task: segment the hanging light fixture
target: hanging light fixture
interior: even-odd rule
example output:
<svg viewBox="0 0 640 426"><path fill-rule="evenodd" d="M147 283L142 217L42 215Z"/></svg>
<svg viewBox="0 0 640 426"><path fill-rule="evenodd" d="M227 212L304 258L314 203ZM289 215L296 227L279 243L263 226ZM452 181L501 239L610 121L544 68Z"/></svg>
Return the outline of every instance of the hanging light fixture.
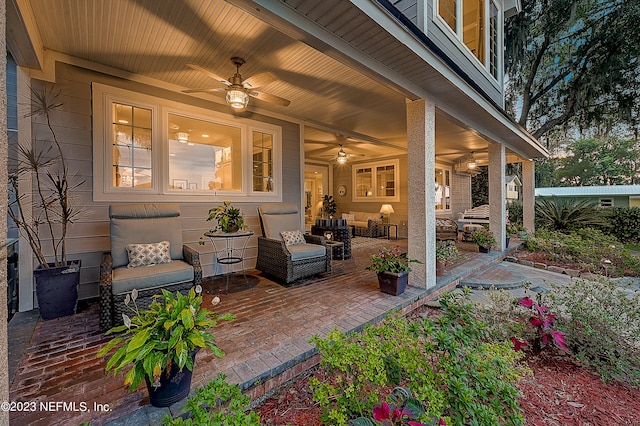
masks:
<svg viewBox="0 0 640 426"><path fill-rule="evenodd" d="M343 149L342 144L339 144L340 148L339 152L338 152L336 160L338 164L346 164L347 162L348 157L346 153L345 153Z"/></svg>
<svg viewBox="0 0 640 426"><path fill-rule="evenodd" d="M249 96L247 94L244 90L231 88L231 89L227 90L226 95L226 101L228 105L235 109L241 109L245 108L248 104L249 100Z"/></svg>
<svg viewBox="0 0 640 426"><path fill-rule="evenodd" d="M185 132L177 132L176 135L176 139L181 143L187 143L189 140L189 134Z"/></svg>
<svg viewBox="0 0 640 426"><path fill-rule="evenodd" d="M470 169L476 169L478 161L474 156L474 152L472 152L470 157L467 161L467 168Z"/></svg>

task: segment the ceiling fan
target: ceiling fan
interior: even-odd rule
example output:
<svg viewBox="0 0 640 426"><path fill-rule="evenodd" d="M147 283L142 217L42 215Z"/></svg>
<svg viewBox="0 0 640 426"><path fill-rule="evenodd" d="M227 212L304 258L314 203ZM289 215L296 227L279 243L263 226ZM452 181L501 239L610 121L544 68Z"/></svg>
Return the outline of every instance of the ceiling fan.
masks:
<svg viewBox="0 0 640 426"><path fill-rule="evenodd" d="M338 152L335 156L333 156L332 160L334 160L339 164L346 164L347 160L352 157L360 156L364 156L364 154L356 154L346 153L343 148L343 144L338 144L340 148Z"/></svg>
<svg viewBox="0 0 640 426"><path fill-rule="evenodd" d="M258 89L278 79L272 72L266 72L257 74L244 80L240 73L240 68L245 62L244 58L234 57L230 60L236 67L236 73L227 79L225 79L210 71L198 65L189 63L187 66L193 69L201 72L227 87L182 90L185 93L196 93L200 92L205 93L226 92L226 101L233 109L243 109L248 105L249 97L253 97L269 103L287 107L291 101L278 96L257 90Z"/></svg>

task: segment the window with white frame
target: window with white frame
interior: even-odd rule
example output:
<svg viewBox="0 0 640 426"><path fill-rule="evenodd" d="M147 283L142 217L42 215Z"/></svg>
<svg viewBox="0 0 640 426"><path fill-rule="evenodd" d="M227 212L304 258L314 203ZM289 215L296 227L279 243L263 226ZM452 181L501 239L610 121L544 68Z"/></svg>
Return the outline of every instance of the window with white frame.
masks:
<svg viewBox="0 0 640 426"><path fill-rule="evenodd" d="M357 164L352 167L353 190L352 201L392 201L399 202L399 160L390 160L376 163Z"/></svg>
<svg viewBox="0 0 640 426"><path fill-rule="evenodd" d="M442 212L443 211L451 211L451 169L437 165L436 164L435 173L435 203L436 211Z"/></svg>
<svg viewBox="0 0 640 426"><path fill-rule="evenodd" d="M212 194L234 201L281 201L281 127L250 120L235 118L208 110L99 84L93 84L94 152L94 197L96 201L200 201L211 198Z"/></svg>
<svg viewBox="0 0 640 426"><path fill-rule="evenodd" d="M503 22L499 19L501 15L498 3L494 0L434 0L438 19L435 19L436 23L445 29L454 38L462 42L468 52L480 62L485 70L498 81L501 77L499 72L501 59L500 52L502 42Z"/></svg>

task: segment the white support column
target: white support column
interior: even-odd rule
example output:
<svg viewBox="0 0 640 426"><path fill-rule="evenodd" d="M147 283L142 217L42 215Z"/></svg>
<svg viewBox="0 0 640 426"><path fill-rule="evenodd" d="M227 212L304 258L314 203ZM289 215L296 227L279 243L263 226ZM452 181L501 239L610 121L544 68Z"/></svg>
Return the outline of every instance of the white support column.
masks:
<svg viewBox="0 0 640 426"><path fill-rule="evenodd" d="M412 264L412 270L409 280L410 285L426 288L434 287L436 283L435 270L435 192L434 187L435 165L435 104L426 98L407 103L408 170L408 254L411 259L419 259L423 264Z"/></svg>
<svg viewBox="0 0 640 426"><path fill-rule="evenodd" d="M489 214L490 222L489 227L496 239L496 250L504 251L506 247L506 200L505 175L506 157L504 144L489 143L488 149L489 159L488 178L489 176Z"/></svg>
<svg viewBox="0 0 640 426"><path fill-rule="evenodd" d="M522 184L523 192L522 190L523 198L522 202L523 212L523 224L529 233L533 233L535 229L535 163L531 160L524 160L522 163Z"/></svg>

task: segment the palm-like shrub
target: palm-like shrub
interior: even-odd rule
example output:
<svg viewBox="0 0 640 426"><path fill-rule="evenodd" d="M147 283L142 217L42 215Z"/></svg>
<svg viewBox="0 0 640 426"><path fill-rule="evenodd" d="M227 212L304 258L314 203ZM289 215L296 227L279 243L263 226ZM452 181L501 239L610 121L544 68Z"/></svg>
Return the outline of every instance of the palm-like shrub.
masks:
<svg viewBox="0 0 640 426"><path fill-rule="evenodd" d="M597 205L593 201L589 200L560 199L555 197L550 198L542 198L536 201L536 220L539 226L541 226L560 231L566 231L575 228L602 225L601 212Z"/></svg>

